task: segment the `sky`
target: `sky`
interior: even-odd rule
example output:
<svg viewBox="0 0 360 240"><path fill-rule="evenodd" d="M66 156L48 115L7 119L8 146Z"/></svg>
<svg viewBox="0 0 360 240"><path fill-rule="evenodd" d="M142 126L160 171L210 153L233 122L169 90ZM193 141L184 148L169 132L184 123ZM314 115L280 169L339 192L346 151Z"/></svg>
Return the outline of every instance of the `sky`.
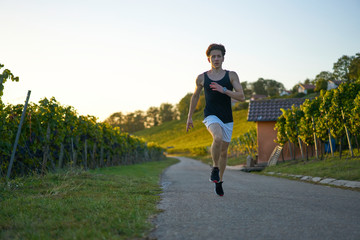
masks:
<svg viewBox="0 0 360 240"><path fill-rule="evenodd" d="M80 115L94 115L102 122L113 113L118 112L128 113L138 110L146 111L151 106L159 107L163 103L177 104L187 93L195 91L195 77L211 68L204 53L210 43L221 43L226 47L226 53L223 68L237 73L241 81L254 82L261 78L272 79L282 83L288 89L308 78L313 80L320 71L332 71L333 64L344 55L353 56L360 51L360 0L225 0L221 1L209 0L98 0L0 0L0 62L6 66L2 70L7 69L20 78L19 82L5 82L3 102L13 104L24 103L27 91L31 90L30 101L37 103L41 99L55 97L63 106L73 106Z"/></svg>

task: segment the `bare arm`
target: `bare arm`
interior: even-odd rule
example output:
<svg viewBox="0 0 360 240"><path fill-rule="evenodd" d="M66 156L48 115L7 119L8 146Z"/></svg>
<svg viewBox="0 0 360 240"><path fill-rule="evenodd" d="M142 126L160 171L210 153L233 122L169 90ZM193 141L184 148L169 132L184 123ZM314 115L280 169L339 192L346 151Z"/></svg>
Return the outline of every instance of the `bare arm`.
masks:
<svg viewBox="0 0 360 240"><path fill-rule="evenodd" d="M202 74L198 76L196 80L196 87L191 99L188 116L186 127L186 130L188 133L189 129L190 129L194 127L193 125L192 116L196 108L200 95L201 91L203 87L204 82L204 78L203 74Z"/></svg>
<svg viewBox="0 0 360 240"><path fill-rule="evenodd" d="M230 72L229 75L230 76L230 80L233 86L235 91L228 91L224 92L223 87L217 83L216 82L212 82L209 86L213 89L211 90L217 91L221 93L225 94L234 99L242 102L245 101L245 97L243 91L238 75L237 76L236 72Z"/></svg>

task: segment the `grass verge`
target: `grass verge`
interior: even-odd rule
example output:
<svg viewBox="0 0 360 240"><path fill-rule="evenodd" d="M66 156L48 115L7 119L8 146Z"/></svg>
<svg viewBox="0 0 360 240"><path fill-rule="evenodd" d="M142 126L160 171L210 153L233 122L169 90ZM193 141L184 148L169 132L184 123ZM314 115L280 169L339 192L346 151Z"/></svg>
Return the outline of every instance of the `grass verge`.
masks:
<svg viewBox="0 0 360 240"><path fill-rule="evenodd" d="M360 181L360 158L355 158L343 157L341 160L338 155L333 157L328 157L324 160L317 160L313 158L308 161L297 160L293 160L284 162L280 162L275 166L268 167L261 173L274 172L281 173L298 175L302 175L325 178L332 178L341 180Z"/></svg>
<svg viewBox="0 0 360 240"><path fill-rule="evenodd" d="M152 227L148 219L159 211L156 206L160 198L159 176L164 169L179 160L171 158L165 160L133 165L104 168L86 172L78 170L70 170L53 174L49 174L43 177L35 176L15 179L1 185L0 192L0 239L118 239L143 238Z"/></svg>

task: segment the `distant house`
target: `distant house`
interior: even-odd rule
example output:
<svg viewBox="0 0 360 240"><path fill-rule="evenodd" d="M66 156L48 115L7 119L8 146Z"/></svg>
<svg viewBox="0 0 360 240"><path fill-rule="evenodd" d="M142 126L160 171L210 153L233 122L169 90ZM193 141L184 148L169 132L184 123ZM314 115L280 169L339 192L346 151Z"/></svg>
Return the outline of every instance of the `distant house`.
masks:
<svg viewBox="0 0 360 240"><path fill-rule="evenodd" d="M309 84L299 84L298 91L300 93L308 94L309 90L313 90L315 89L315 85Z"/></svg>
<svg viewBox="0 0 360 240"><path fill-rule="evenodd" d="M327 84L327 90L329 90L337 88L342 82L342 81L333 80L329 80Z"/></svg>
<svg viewBox="0 0 360 240"><path fill-rule="evenodd" d="M285 96L290 95L293 93L291 91L283 90L280 92L280 96L284 96L287 95Z"/></svg>
<svg viewBox="0 0 360 240"><path fill-rule="evenodd" d="M274 149L278 144L273 141L277 139L277 132L274 128L277 120L282 114L281 109L289 109L294 105L298 107L305 101L305 99L295 98L288 99L273 99L267 100L251 101L249 107L248 116L247 120L256 122L257 128L258 157L258 163L267 162L272 153ZM283 155L285 160L291 159L291 155L288 150L284 145L283 151Z"/></svg>
<svg viewBox="0 0 360 240"><path fill-rule="evenodd" d="M267 97L266 95L255 94L253 95L252 95L250 99L252 101L256 101L264 98L268 98Z"/></svg>

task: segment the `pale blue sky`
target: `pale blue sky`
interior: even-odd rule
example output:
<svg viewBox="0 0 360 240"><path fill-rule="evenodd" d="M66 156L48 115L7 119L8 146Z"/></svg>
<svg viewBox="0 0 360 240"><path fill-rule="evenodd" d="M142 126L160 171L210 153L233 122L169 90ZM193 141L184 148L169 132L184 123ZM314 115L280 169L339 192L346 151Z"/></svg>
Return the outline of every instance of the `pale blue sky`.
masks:
<svg viewBox="0 0 360 240"><path fill-rule="evenodd" d="M41 98L54 96L61 104L74 106L80 114L97 116L102 121L112 113L120 111L125 113L137 110L146 110L151 106L158 106L165 102L176 104L186 93L194 90L196 76L210 68L205 55L205 50L210 43L223 43L227 50L223 67L237 72L241 81L255 82L260 77L280 81L289 89L299 82L309 78L313 78L322 71L332 71L333 63L343 55L354 55L360 51L360 0L284 0L220 1L208 0L200 1L192 0L156 1L134 0L70 1L0 0L0 62L21 79L19 83L6 82L3 100L10 103L23 103L28 89L32 90L31 101L38 102Z"/></svg>

